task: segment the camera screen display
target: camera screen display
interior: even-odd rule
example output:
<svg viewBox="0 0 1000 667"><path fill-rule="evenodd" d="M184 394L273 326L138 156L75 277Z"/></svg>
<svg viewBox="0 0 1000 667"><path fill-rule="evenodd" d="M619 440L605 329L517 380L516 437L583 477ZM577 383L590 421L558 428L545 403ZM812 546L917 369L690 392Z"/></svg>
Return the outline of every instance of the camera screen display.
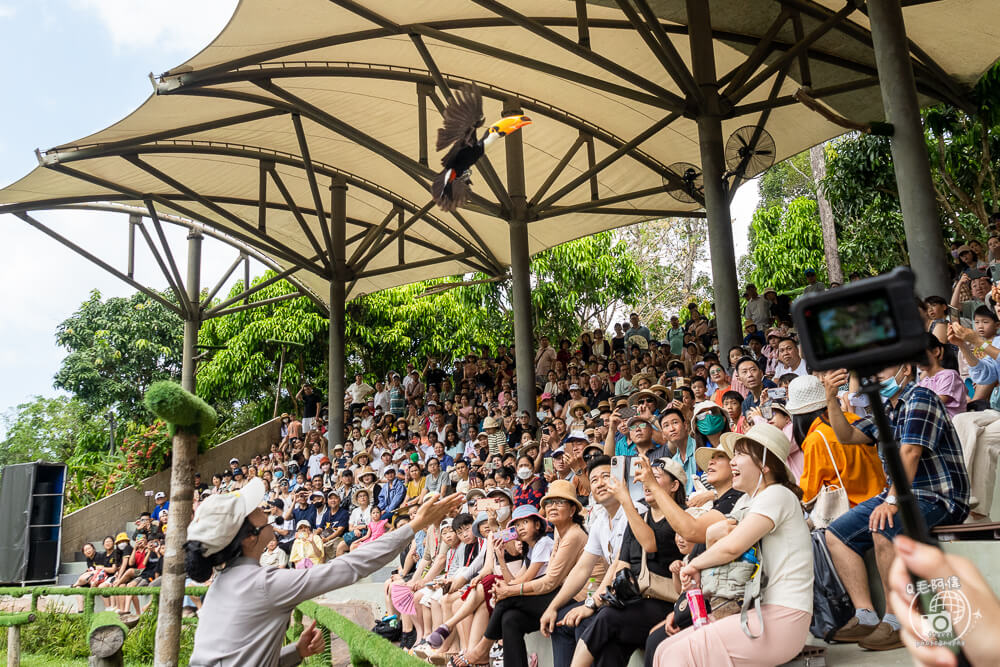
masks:
<svg viewBox="0 0 1000 667"><path fill-rule="evenodd" d="M812 340L816 346L817 357L825 359L891 345L899 341L899 334L888 295L883 293L861 301L840 302L830 304L806 313Z"/></svg>

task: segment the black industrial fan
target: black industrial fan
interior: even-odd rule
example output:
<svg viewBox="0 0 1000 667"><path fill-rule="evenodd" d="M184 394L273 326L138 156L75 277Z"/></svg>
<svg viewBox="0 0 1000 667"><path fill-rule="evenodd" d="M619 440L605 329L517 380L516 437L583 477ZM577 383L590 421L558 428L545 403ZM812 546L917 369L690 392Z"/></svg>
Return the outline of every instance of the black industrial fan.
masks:
<svg viewBox="0 0 1000 667"><path fill-rule="evenodd" d="M745 126L736 130L727 141L725 149L725 158L729 175L737 175L743 179L750 179L760 174L767 169L774 163L776 155L775 144L772 136L765 130L756 126Z"/></svg>
<svg viewBox="0 0 1000 667"><path fill-rule="evenodd" d="M683 203L700 203L704 198L703 176L701 170L694 164L683 162L677 162L667 168L679 177L680 183L673 179L663 178L663 184L668 195Z"/></svg>

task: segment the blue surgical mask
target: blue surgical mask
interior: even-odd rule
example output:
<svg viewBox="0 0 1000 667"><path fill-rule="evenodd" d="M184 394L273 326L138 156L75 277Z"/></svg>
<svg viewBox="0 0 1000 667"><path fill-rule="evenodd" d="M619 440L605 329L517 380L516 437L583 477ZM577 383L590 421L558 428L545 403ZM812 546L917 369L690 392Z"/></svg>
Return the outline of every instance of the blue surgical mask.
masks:
<svg viewBox="0 0 1000 667"><path fill-rule="evenodd" d="M895 376L891 378L881 381L880 386L880 392L881 396L888 399L894 396L901 389L897 381L896 377L902 369L901 367Z"/></svg>
<svg viewBox="0 0 1000 667"><path fill-rule="evenodd" d="M713 435L721 432L725 426L726 422L725 417L712 413L701 416L697 419L696 426L698 432L704 435Z"/></svg>
<svg viewBox="0 0 1000 667"><path fill-rule="evenodd" d="M282 478L283 474L283 471L279 470L278 470L274 472L274 476L277 480L278 479Z"/></svg>

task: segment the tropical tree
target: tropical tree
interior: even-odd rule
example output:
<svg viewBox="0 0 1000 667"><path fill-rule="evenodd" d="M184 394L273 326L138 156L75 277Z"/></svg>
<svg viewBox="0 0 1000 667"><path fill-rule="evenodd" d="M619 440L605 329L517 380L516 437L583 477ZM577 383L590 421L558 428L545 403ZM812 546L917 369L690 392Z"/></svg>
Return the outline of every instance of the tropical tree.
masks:
<svg viewBox="0 0 1000 667"><path fill-rule="evenodd" d="M755 211L750 228L750 255L753 267L748 279L758 285L772 286L779 290L793 290L804 283L803 274L807 268L815 268L822 279L825 273L822 232L819 222L817 202L809 197L799 196L784 207L778 204Z"/></svg>
<svg viewBox="0 0 1000 667"><path fill-rule="evenodd" d="M70 458L79 445L84 449L91 448L109 449L108 423L101 417L87 417L87 407L77 399L62 395L53 397L36 396L8 411L0 417L4 427L5 437L0 443L0 466L11 464L41 460L52 462L63 462Z"/></svg>
<svg viewBox="0 0 1000 667"><path fill-rule="evenodd" d="M102 414L112 408L125 420L148 420L149 416L142 402L146 388L155 381L179 377L182 357L183 326L179 318L159 303L140 293L127 298L114 297L104 300L98 290L93 290L88 298L75 313L58 325L56 333L57 343L68 351L55 376L55 386L69 392L84 405L88 414ZM173 299L172 294L164 293L164 298Z"/></svg>

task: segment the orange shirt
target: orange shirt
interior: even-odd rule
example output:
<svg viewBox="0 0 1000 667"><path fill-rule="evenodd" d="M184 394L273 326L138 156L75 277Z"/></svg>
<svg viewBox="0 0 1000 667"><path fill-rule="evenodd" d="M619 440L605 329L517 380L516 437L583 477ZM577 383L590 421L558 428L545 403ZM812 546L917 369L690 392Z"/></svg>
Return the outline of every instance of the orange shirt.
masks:
<svg viewBox="0 0 1000 667"><path fill-rule="evenodd" d="M852 507L880 493L885 486L886 478L876 445L847 445L839 443L831 426L818 417L812 425L801 447L804 454L804 470L799 482L804 494L802 502L807 502L815 497L824 485L838 486L837 469L839 472ZM852 424L861 418L857 414L845 413L848 422ZM822 436L825 436L837 467L835 471Z"/></svg>

